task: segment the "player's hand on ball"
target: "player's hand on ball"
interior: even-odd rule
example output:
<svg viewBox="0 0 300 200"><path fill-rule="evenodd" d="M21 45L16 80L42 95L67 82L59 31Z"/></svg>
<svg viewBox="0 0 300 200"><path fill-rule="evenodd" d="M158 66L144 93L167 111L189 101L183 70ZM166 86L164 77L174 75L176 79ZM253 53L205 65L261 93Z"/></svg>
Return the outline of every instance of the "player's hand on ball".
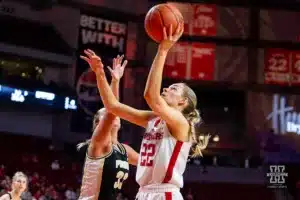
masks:
<svg viewBox="0 0 300 200"><path fill-rule="evenodd" d="M118 55L117 57L113 59L113 68L110 68L108 65L108 68L111 74L113 80L118 81L121 79L124 73L124 70L128 62L126 59L123 63L123 61L124 55L120 56Z"/></svg>
<svg viewBox="0 0 300 200"><path fill-rule="evenodd" d="M84 52L86 56L80 56L80 58L86 61L89 65L93 72L94 71L95 73L99 72L103 72L104 74L103 65L103 64L100 57L99 56L95 54L95 52L89 49L85 50L84 51Z"/></svg>
<svg viewBox="0 0 300 200"><path fill-rule="evenodd" d="M171 33L173 33L173 29L172 25L170 26L168 32L166 27L163 28L163 39L159 45L159 50L167 51L171 49L171 48L179 39L182 35L184 30L184 23L182 22L177 28L174 34Z"/></svg>

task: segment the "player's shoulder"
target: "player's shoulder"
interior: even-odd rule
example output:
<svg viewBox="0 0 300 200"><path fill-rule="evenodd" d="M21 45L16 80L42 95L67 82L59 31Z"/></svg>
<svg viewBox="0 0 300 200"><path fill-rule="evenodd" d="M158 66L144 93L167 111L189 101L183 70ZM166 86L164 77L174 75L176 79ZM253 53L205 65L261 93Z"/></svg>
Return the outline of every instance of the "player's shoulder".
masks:
<svg viewBox="0 0 300 200"><path fill-rule="evenodd" d="M11 195L8 193L5 194L0 197L1 200L10 200L11 199Z"/></svg>
<svg viewBox="0 0 300 200"><path fill-rule="evenodd" d="M119 142L118 143L114 145L114 149L118 152L124 155L127 155L126 147L124 146L125 145Z"/></svg>
<svg viewBox="0 0 300 200"><path fill-rule="evenodd" d="M146 130L150 130L154 127L158 125L159 123L163 121L159 116L155 115L153 115L149 120L147 125Z"/></svg>

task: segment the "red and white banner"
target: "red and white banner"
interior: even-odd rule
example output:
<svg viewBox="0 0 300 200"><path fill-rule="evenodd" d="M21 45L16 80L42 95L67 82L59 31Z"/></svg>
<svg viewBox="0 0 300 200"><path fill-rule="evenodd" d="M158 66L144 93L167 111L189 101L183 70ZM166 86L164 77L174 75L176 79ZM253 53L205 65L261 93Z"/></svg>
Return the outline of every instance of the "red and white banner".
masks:
<svg viewBox="0 0 300 200"><path fill-rule="evenodd" d="M299 51L297 52L292 52L292 56L291 69L291 82L292 80L291 84L294 85L300 86L300 53Z"/></svg>
<svg viewBox="0 0 300 200"><path fill-rule="evenodd" d="M215 51L216 46L214 44L198 43L194 43L191 45L185 42L178 42L170 51L167 57L166 64L165 62L164 76L170 78L176 79L197 80L214 80Z"/></svg>
<svg viewBox="0 0 300 200"><path fill-rule="evenodd" d="M190 23L193 17L193 8L192 4L186 3L171 2L167 2L173 6L175 6L181 13L183 17L184 21L184 35L189 35Z"/></svg>
<svg viewBox="0 0 300 200"><path fill-rule="evenodd" d="M167 77L177 79L185 79L187 74L186 75L187 68L188 54L189 44L186 42L177 42L172 48L168 54L165 65L164 74Z"/></svg>
<svg viewBox="0 0 300 200"><path fill-rule="evenodd" d="M193 43L192 46L191 67L191 79L198 80L213 80L214 78L215 53L216 46L215 44L203 43Z"/></svg>
<svg viewBox="0 0 300 200"><path fill-rule="evenodd" d="M270 84L291 85L300 86L300 51L294 51L283 49L266 49L265 52L265 83Z"/></svg>
<svg viewBox="0 0 300 200"><path fill-rule="evenodd" d="M184 20L184 35L206 36L215 36L217 31L217 10L216 5L210 4L198 4L182 3L178 3L170 2L170 4L171 4L179 9L183 16Z"/></svg>
<svg viewBox="0 0 300 200"><path fill-rule="evenodd" d="M216 23L217 17L217 10L215 5L201 4L193 4L193 10L194 12L191 24L192 25L192 29L190 33L190 35L204 36L214 36L216 35L217 27L217 21Z"/></svg>
<svg viewBox="0 0 300 200"><path fill-rule="evenodd" d="M291 55L289 50L281 49L266 49L265 52L265 70L264 68L265 76L265 83L269 84L273 84L288 85L290 82L290 55Z"/></svg>

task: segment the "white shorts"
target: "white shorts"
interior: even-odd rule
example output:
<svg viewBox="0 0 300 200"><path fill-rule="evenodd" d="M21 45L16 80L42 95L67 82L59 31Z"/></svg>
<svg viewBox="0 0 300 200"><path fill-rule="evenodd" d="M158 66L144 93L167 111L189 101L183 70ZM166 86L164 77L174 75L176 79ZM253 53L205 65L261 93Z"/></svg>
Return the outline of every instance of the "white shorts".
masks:
<svg viewBox="0 0 300 200"><path fill-rule="evenodd" d="M170 184L163 184L159 185L153 185L142 187L140 188L138 193L136 196L136 200L183 200L183 198L178 187L175 186Z"/></svg>

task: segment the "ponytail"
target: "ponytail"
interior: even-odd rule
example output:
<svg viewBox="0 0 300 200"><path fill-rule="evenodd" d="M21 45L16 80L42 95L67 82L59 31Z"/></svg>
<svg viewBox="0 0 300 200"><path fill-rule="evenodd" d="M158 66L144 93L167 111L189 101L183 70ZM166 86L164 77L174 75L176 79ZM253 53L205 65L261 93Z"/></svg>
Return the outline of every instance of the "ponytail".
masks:
<svg viewBox="0 0 300 200"><path fill-rule="evenodd" d="M80 142L82 143L77 144L77 149L78 151L83 147L90 144L91 143L91 139L89 139L84 142Z"/></svg>
<svg viewBox="0 0 300 200"><path fill-rule="evenodd" d="M196 124L201 123L201 118L198 110L196 109L195 108L192 112L187 115L187 117L186 117L190 125L190 133L191 139L195 145L192 150L193 151L192 156L193 157L203 156L202 151L203 150L208 146L208 143L211 136L209 135L204 136L204 139L202 140L201 141L200 136L197 135L195 128Z"/></svg>
<svg viewBox="0 0 300 200"><path fill-rule="evenodd" d="M204 138L205 139L201 140L199 135L198 138L195 138L194 141L196 144L194 148L193 147L193 152L191 156L192 157L194 158L199 156L203 157L202 150L206 149L207 145L208 147L209 140L211 136L209 133L208 135L204 136Z"/></svg>

